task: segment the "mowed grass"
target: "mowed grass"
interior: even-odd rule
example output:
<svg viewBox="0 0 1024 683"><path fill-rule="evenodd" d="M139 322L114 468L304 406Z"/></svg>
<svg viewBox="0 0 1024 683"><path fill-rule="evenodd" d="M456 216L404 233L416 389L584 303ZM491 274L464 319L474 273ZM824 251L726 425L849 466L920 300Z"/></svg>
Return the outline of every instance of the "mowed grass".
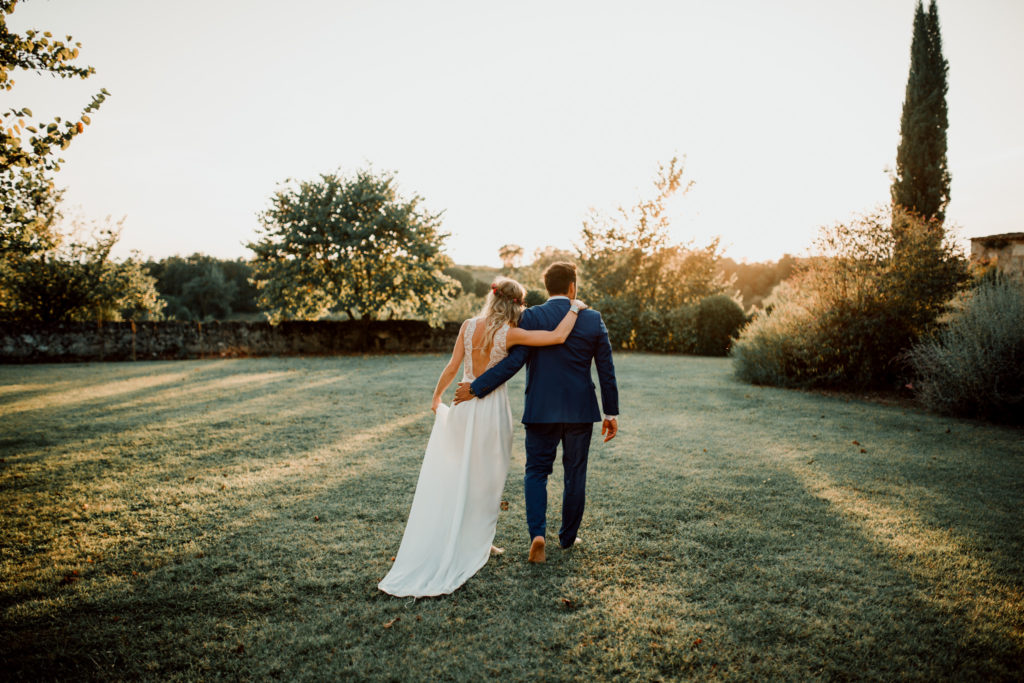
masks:
<svg viewBox="0 0 1024 683"><path fill-rule="evenodd" d="M616 357L622 398L621 434L613 442L592 447L582 547L562 553L553 542L560 512L558 466L550 488L549 563L528 565L522 493L522 427L518 428L496 543L507 548L452 596L419 600L391 598L375 589L398 547L432 421L428 398L445 359L437 355L0 366L0 495L2 499L0 662L5 678L58 679L514 680L833 679L1020 679L1024 655L1024 432L867 402L745 385L733 380L728 360L623 354ZM522 403L522 376L509 387L517 419Z"/></svg>

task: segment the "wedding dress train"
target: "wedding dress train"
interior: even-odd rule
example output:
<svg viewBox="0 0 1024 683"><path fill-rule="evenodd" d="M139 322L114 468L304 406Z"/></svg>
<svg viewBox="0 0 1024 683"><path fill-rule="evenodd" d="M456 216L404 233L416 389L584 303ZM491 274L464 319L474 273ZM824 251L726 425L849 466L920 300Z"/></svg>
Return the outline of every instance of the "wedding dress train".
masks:
<svg viewBox="0 0 1024 683"><path fill-rule="evenodd" d="M466 401L450 408L444 404L439 405L426 449L405 531L392 568L378 585L378 589L395 596L436 596L453 592L487 563L494 537L501 499L509 466L513 424L507 388L503 385L482 399ZM472 382L475 378L472 366L472 340L478 319L470 319L464 333L465 355L462 382ZM507 356L506 337L509 327L505 325L495 333L487 369Z"/></svg>

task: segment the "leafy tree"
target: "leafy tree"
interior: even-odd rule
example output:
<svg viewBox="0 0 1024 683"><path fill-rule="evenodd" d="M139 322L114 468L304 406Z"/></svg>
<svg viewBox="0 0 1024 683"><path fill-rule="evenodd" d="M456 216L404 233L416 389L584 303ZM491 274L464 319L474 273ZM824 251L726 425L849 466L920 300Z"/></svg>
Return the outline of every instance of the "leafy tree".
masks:
<svg viewBox="0 0 1024 683"><path fill-rule="evenodd" d="M255 252L254 276L260 290L260 303L273 322L288 318L318 319L332 312L343 312L354 318L375 319L418 314L439 325L443 304L456 293L455 282L441 271L451 263L442 250L447 234L440 232L440 214L429 214L420 208L421 196L407 200L398 195L394 175L362 170L347 178L338 174L322 174L318 180L288 185L273 195L270 208L260 215L262 227L259 239L247 245Z"/></svg>
<svg viewBox="0 0 1024 683"><path fill-rule="evenodd" d="M243 258L231 260L219 260L218 264L228 284L233 286L234 294L230 300L229 307L232 312L239 313L255 313L259 311L257 303L258 290L252 279L253 273L253 267L251 262Z"/></svg>
<svg viewBox="0 0 1024 683"><path fill-rule="evenodd" d="M27 107L9 109L3 112L0 122L0 204L3 208L0 220L0 253L34 253L52 248L54 240L51 231L54 208L60 197L45 174L58 171L63 160L57 157L58 150L66 149L74 137L82 133L91 122L89 114L98 109L109 93L102 88L84 109L77 120L63 120L59 117L33 125L27 120L34 115ZM14 11L17 0L0 0L0 89L10 91L14 86L13 72L20 70L48 73L63 78L87 78L94 73L94 68L76 66L72 63L79 55L80 43L73 43L70 35L64 41L55 39L49 31L28 30L23 34L11 32L7 26L7 19Z"/></svg>
<svg viewBox="0 0 1024 683"><path fill-rule="evenodd" d="M502 261L504 270L509 271L514 270L522 258L524 251L521 246L513 244L507 244L499 247L499 257Z"/></svg>
<svg viewBox="0 0 1024 683"><path fill-rule="evenodd" d="M4 276L6 288L11 295L0 310L0 318L11 320L62 321L112 321L158 317L164 305L155 287L155 280L145 270L141 261L136 256L119 263L111 259L110 252L120 237L119 226L94 228L91 241L72 241L45 252L12 261Z"/></svg>
<svg viewBox="0 0 1024 683"><path fill-rule="evenodd" d="M231 314L231 302L237 292L235 283L227 280L222 269L215 263L210 263L194 278L185 283L182 292L182 304L195 314L195 317L201 320L216 319L223 319Z"/></svg>
<svg viewBox="0 0 1024 683"><path fill-rule="evenodd" d="M665 203L674 195L680 192L685 195L694 182L683 182L684 167L676 157L667 166L660 165L655 183L656 195L628 209L620 206L612 216L605 216L593 211L584 221L580 259L587 284L598 297L626 299L638 310L651 308L668 309L724 291L728 284L722 280L716 266L720 257L719 240L715 239L703 249L672 243L669 234L670 220Z"/></svg>
<svg viewBox="0 0 1024 683"><path fill-rule="evenodd" d="M911 48L911 62L900 126L901 138L897 153L896 171L891 191L893 203L918 214L927 219L936 219L941 227L950 197L951 178L947 163L947 141L948 115L946 102L948 63L943 56L938 15L935 0L931 0L927 13L919 0L916 7Z"/></svg>

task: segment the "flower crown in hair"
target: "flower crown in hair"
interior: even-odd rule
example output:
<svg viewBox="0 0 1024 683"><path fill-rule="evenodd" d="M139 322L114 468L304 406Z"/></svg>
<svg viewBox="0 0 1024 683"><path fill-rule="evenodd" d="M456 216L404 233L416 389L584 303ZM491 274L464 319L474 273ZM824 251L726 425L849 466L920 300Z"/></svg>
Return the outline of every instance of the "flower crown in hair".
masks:
<svg viewBox="0 0 1024 683"><path fill-rule="evenodd" d="M518 305L522 305L522 301L517 297L513 298L499 291L498 286L492 283L491 287L492 293L496 296L500 296L511 299L512 301Z"/></svg>

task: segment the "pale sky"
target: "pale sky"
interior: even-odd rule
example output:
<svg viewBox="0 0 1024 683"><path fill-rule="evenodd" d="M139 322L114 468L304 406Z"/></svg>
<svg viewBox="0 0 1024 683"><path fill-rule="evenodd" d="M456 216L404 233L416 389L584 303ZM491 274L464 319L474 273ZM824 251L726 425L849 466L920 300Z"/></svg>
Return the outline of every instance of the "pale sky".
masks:
<svg viewBox="0 0 1024 683"><path fill-rule="evenodd" d="M1 94L3 108L29 106L37 117L76 116L101 86L113 94L63 156L68 161L58 176L70 207L88 218L127 217L118 255L134 250L153 257L201 252L223 257L251 256L243 244L256 236L257 218L280 181L366 166L397 171L402 192L423 195L426 208L444 213L448 252L457 263L498 265L497 248L511 241L531 251L548 244L570 249L590 206L607 211L649 192L658 163L684 154L692 193L673 204L673 238L702 245L717 234L733 259L766 260L806 252L819 227L887 202L909 60L914 0L730 0L536 2L349 0L21 0L9 23L12 29L40 28L83 42L79 63L95 66L97 75L81 83L17 72L13 91ZM947 217L965 237L1024 230L1019 198L1024 185L1024 1L1020 0L939 0L939 11L949 75L951 201Z"/></svg>

